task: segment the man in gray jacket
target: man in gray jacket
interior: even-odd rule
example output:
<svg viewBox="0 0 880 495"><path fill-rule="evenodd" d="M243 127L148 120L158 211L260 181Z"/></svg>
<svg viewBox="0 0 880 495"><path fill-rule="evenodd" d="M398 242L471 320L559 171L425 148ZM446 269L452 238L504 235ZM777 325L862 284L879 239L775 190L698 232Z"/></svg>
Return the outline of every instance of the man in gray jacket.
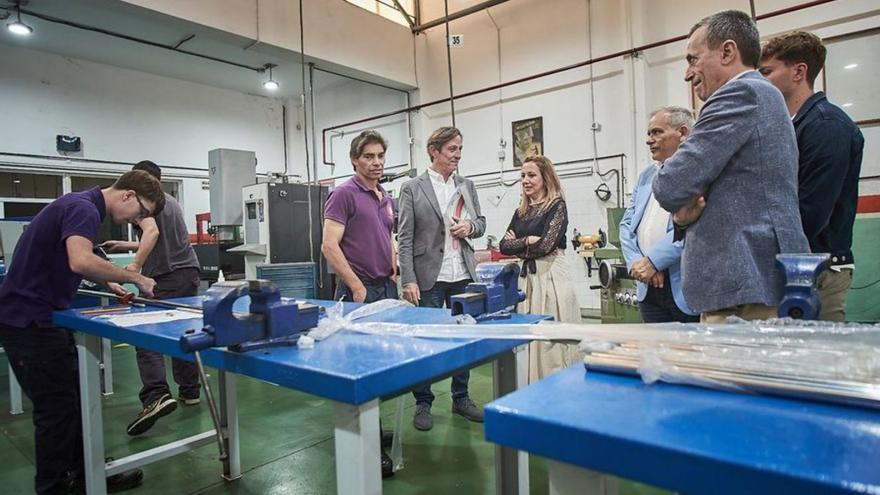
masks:
<svg viewBox="0 0 880 495"><path fill-rule="evenodd" d="M475 277L474 249L468 240L484 235L486 218L482 215L476 190L473 182L455 173L461 157L462 139L460 131L453 127L441 127L428 138L427 151L431 160L431 167L425 173L403 185L399 201L399 263L404 298L414 304L425 307L443 307L451 296L464 292L465 288ZM452 376L453 413L461 415L470 421L483 422L483 411L469 398L468 389L469 371ZM417 406L413 421L415 428L425 431L433 427L433 419L430 411L434 396L428 383L414 391Z"/></svg>
<svg viewBox="0 0 880 495"><path fill-rule="evenodd" d="M782 94L756 71L761 52L757 27L747 14L737 11L723 11L703 19L692 28L687 47L688 66L685 78L705 103L691 134L658 173L653 183L653 192L660 205L672 214L678 228L686 228L682 266L684 296L691 308L701 312L701 321L709 323L723 322L727 316L736 315L746 319L762 319L775 316L785 278L774 257L779 253L809 253L809 246L803 232L798 207L797 179L798 153L794 131Z"/></svg>

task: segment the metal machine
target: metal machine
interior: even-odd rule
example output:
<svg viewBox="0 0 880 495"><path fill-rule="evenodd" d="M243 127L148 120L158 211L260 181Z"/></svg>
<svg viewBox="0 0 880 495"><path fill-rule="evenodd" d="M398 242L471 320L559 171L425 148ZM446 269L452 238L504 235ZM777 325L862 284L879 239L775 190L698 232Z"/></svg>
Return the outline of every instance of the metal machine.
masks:
<svg viewBox="0 0 880 495"><path fill-rule="evenodd" d="M450 304L452 315L469 314L479 321L490 319L503 319L510 318L510 313L515 310L515 305L525 299L524 291L518 290L518 280L520 272L518 263L480 263L476 269L476 281L467 285L464 293L450 297Z"/></svg>
<svg viewBox="0 0 880 495"><path fill-rule="evenodd" d="M228 149L214 149L209 152L209 171L211 212L207 215L197 215L197 227L201 229L201 222L207 220L211 222L210 233L213 234L209 241L206 236L198 236L193 246L199 260L202 278L211 281L217 280L220 270L228 278L236 278L244 275L244 264L240 254L233 254L228 251L242 243L241 229L242 223L241 201L242 187L256 182L256 157L254 152Z"/></svg>
<svg viewBox="0 0 880 495"><path fill-rule="evenodd" d="M321 254L322 232L322 209L329 193L327 187L312 185L277 182L267 182L245 186L242 190L242 200L244 244L229 251L244 253L246 279L257 279L257 265L302 262L315 262L314 276L315 296L324 299L332 299L330 278L326 263Z"/></svg>
<svg viewBox="0 0 880 495"><path fill-rule="evenodd" d="M778 308L778 316L791 318L812 320L817 319L821 311L821 303L817 289L817 282L819 274L827 267L830 255L825 253L822 254L776 254L777 263L783 267L786 275L786 283L783 290L783 296Z"/></svg>
<svg viewBox="0 0 880 495"><path fill-rule="evenodd" d="M619 224L625 211L625 208L607 208L608 233L603 243L601 229L599 236L589 236L577 235L574 239L578 253L585 258L590 276L595 265L599 274L599 285L590 288L600 290L601 312L601 323L638 323L643 322L639 311L636 289L636 281L629 276L620 246Z"/></svg>

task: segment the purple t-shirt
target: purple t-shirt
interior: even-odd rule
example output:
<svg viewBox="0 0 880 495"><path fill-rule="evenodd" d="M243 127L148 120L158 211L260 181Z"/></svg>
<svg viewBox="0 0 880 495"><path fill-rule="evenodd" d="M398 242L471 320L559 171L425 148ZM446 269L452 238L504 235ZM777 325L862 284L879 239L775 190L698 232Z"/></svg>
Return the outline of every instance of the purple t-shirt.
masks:
<svg viewBox="0 0 880 495"><path fill-rule="evenodd" d="M6 276L0 288L0 322L13 327L24 328L33 323L41 327L52 327L52 311L68 308L83 277L71 271L65 242L68 237L78 235L96 242L101 224L105 214L105 202L100 188L96 187L86 191L67 194L43 208L26 228L15 249L11 266L7 266Z"/></svg>
<svg viewBox="0 0 880 495"><path fill-rule="evenodd" d="M394 221L393 202L385 190L379 185L383 197L381 202L374 192L368 188L355 176L335 188L325 203L324 217L345 225L345 231L340 243L341 250L352 269L359 278L370 280L383 279L391 276L393 272L391 246L391 233Z"/></svg>

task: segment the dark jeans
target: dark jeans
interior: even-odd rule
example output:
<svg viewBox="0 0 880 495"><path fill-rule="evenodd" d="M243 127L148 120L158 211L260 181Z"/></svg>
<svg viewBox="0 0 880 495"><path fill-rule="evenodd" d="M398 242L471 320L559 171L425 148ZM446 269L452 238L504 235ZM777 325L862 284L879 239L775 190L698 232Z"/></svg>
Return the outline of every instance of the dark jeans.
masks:
<svg viewBox="0 0 880 495"><path fill-rule="evenodd" d="M639 302L639 307L644 323L681 322L700 322L700 315L689 315L681 311L675 303L670 284L668 271L667 270L663 289L649 286L645 299Z"/></svg>
<svg viewBox="0 0 880 495"><path fill-rule="evenodd" d="M365 298L364 303L370 303L385 299L399 299L397 284L388 278L372 280L360 279L364 285L367 293ZM354 301L351 290L343 283L341 279L337 279L337 285L334 298L337 301L341 300L350 302Z"/></svg>
<svg viewBox="0 0 880 495"><path fill-rule="evenodd" d="M79 392L77 353L71 331L59 328L40 328L33 325L23 329L0 324L0 343L4 347L13 371L25 394L33 403L33 420L35 431L36 472L35 481L35 491L39 494L66 493L64 484L69 473L83 471L83 446Z"/></svg>
<svg viewBox="0 0 880 495"><path fill-rule="evenodd" d="M432 288L426 291L420 292L420 301L419 305L422 307L432 307L436 308L449 307L449 298L454 295L460 294L464 292L467 285L473 281L470 278L465 280L454 282L436 282ZM465 371L452 377L451 389L453 401L468 398L468 393L469 371ZM425 384L413 390L413 394L417 403L432 404L435 397L431 389L430 384Z"/></svg>
<svg viewBox="0 0 880 495"><path fill-rule="evenodd" d="M167 381L164 355L148 349L136 348L136 354L138 367L143 386L139 394L139 398L145 407L165 395L171 392ZM165 299L177 297L187 297L197 295L199 284L199 268L183 268L161 276L155 277L156 285L154 291L154 299ZM179 396L188 399L198 398L200 391L197 364L182 359L172 358L172 372L174 380L177 384Z"/></svg>

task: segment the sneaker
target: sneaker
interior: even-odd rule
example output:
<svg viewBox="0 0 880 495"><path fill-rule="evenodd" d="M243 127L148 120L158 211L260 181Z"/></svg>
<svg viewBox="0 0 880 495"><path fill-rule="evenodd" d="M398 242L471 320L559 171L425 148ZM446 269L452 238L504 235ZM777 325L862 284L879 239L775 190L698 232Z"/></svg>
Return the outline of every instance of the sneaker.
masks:
<svg viewBox="0 0 880 495"><path fill-rule="evenodd" d="M413 424L415 428L421 431L427 431L432 429L433 425L433 418L431 412L431 405L427 403L418 403L416 406L416 411L413 418Z"/></svg>
<svg viewBox="0 0 880 495"><path fill-rule="evenodd" d="M379 452L381 452L381 472L382 478L388 478L393 476L394 474L393 462L389 455L383 449Z"/></svg>
<svg viewBox="0 0 880 495"><path fill-rule="evenodd" d="M171 398L170 394L165 394L157 400L151 403L145 407L134 421L128 426L127 431L128 435L135 436L141 434L149 430L159 418L167 415L174 411L177 407L177 402Z"/></svg>
<svg viewBox="0 0 880 495"><path fill-rule="evenodd" d="M482 423L484 420L484 414L482 409L477 406L470 398L464 398L453 401L452 410L453 414L458 414L470 421Z"/></svg>
<svg viewBox="0 0 880 495"><path fill-rule="evenodd" d="M200 404L200 399L199 397L191 398L187 398L183 396L178 396L176 400L186 406L191 406Z"/></svg>
<svg viewBox="0 0 880 495"><path fill-rule="evenodd" d="M106 489L107 493L116 493L132 489L142 484L143 478L143 471L140 469L133 469L106 478ZM86 495L85 484L85 480L81 472L70 472L64 486L69 494ZM113 458L107 458L106 461L111 461Z"/></svg>

